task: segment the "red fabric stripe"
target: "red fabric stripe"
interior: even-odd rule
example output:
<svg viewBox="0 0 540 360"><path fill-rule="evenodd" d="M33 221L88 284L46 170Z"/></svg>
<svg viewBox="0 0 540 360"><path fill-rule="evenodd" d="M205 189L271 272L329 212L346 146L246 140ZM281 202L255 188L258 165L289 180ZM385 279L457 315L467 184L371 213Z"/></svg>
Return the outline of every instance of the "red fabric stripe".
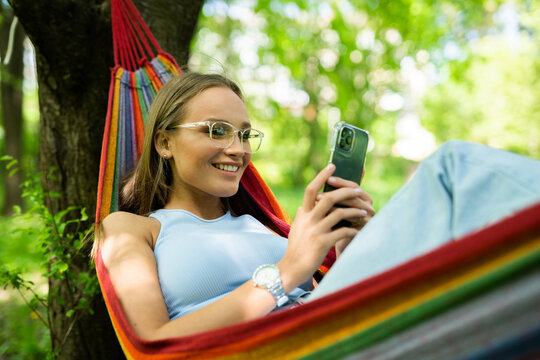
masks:
<svg viewBox="0 0 540 360"><path fill-rule="evenodd" d="M111 0L113 43L115 54L115 63L118 64L131 71L135 71L138 63L144 59L153 58L155 53L161 53L161 48L159 45L131 0Z"/></svg>
<svg viewBox="0 0 540 360"><path fill-rule="evenodd" d="M120 53L121 62L120 65L126 69L131 70L133 69L132 65L130 61L129 52L129 46L126 37L125 31L125 27L123 23L122 12L119 12L117 19L118 25L119 23L118 30L118 42Z"/></svg>
<svg viewBox="0 0 540 360"><path fill-rule="evenodd" d="M119 19L122 25L121 27L122 33L122 43L125 53L127 57L127 61L129 65L127 68L131 71L136 71L137 61L136 47L134 43L134 38L129 32L129 20L125 11L121 11Z"/></svg>
<svg viewBox="0 0 540 360"><path fill-rule="evenodd" d="M269 334L277 330L277 334L273 339L285 337L292 331L285 332L278 330L284 328L293 329L295 333L338 316L344 316L353 308L361 306L368 301L372 301L378 297L383 297L389 293L395 293L406 287L412 286L456 267L473 261L479 257L497 251L518 238L531 234L540 232L540 203L523 210L511 217L441 247L390 270L300 307L272 314L268 316L248 323L236 325L200 335L200 339L198 343L201 348L220 345L224 343L242 340L259 333ZM224 336L223 342L217 341L211 345L212 338L219 339ZM266 336L265 342L273 341Z"/></svg>
<svg viewBox="0 0 540 360"><path fill-rule="evenodd" d="M125 19L124 19L126 26L125 28L128 35L128 39L130 40L130 45L131 45L130 49L134 59L142 59L146 58L146 57L136 30L132 20L128 15L128 13L124 13Z"/></svg>
<svg viewBox="0 0 540 360"><path fill-rule="evenodd" d="M132 17L139 23L142 28L142 32L145 34L140 33L140 38L144 37L144 34L150 40L158 53L162 51L160 46L153 35L141 16L139 12L134 5L131 0L126 0L126 6L129 10Z"/></svg>
<svg viewBox="0 0 540 360"><path fill-rule="evenodd" d="M281 219L278 218L275 213L269 200L264 192L261 188L258 180L253 172L253 165L251 162L246 169L243 175L241 180L241 184L253 199L261 210L271 219L282 232L282 235L287 237L291 226Z"/></svg>
<svg viewBox="0 0 540 360"><path fill-rule="evenodd" d="M503 248L517 238L540 232L540 203L523 210L511 217L455 241L449 243L429 253L419 257L397 267L337 292L311 302L299 307L271 314L263 318L195 335L150 342L141 340L135 345L142 351L155 354L209 349L247 340L250 347L273 341L331 319L345 314L353 308L358 307L367 302L422 282L457 266L469 263L475 259ZM255 341L248 342L258 334L268 334Z"/></svg>
<svg viewBox="0 0 540 360"><path fill-rule="evenodd" d="M117 16L117 12L116 8L117 6L115 1L111 1L111 16L112 30L113 42L114 58L115 64L119 65L119 55L118 42L117 35L119 30L118 29L119 24L118 23Z"/></svg>

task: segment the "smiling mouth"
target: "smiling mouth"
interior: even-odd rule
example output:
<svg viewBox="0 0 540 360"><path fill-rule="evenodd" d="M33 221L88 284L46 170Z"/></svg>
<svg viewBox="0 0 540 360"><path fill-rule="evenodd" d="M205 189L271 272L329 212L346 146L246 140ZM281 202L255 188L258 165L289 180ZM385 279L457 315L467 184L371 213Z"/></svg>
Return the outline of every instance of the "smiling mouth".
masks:
<svg viewBox="0 0 540 360"><path fill-rule="evenodd" d="M230 172L237 172L239 168L238 166L227 165L221 164L214 164L212 165L218 169Z"/></svg>

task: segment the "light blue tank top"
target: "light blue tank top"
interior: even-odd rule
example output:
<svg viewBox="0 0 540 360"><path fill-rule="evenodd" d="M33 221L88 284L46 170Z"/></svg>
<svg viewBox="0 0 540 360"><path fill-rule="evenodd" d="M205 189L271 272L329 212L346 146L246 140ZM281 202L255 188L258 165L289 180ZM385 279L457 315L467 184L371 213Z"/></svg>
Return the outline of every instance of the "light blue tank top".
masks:
<svg viewBox="0 0 540 360"><path fill-rule="evenodd" d="M281 260L286 250L288 240L273 233L251 215L235 217L228 212L221 217L211 220L205 220L185 210L169 210L161 209L149 215L161 222L161 228L154 250L160 284L168 311L171 320L187 314L218 300L250 279L255 269L262 264L275 263ZM311 280L293 291L289 296L294 299L301 296L311 289Z"/></svg>

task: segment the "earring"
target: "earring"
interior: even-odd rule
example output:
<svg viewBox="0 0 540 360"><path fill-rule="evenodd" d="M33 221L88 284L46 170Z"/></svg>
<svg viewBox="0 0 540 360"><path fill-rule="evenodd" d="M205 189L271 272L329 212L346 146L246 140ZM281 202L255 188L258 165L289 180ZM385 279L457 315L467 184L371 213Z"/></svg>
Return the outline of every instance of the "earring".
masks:
<svg viewBox="0 0 540 360"><path fill-rule="evenodd" d="M164 160L168 160L169 158L167 154L163 154L162 157Z"/></svg>

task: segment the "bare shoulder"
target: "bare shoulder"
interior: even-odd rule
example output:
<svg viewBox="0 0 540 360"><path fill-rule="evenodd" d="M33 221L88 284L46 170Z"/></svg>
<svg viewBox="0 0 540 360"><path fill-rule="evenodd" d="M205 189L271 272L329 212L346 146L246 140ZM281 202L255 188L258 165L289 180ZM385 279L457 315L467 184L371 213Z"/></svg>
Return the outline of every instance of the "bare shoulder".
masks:
<svg viewBox="0 0 540 360"><path fill-rule="evenodd" d="M161 290L157 270L157 266L152 246L154 236L159 233L160 223L156 219L123 212L115 212L106 217L102 222L100 238L101 242L99 249L101 256L111 282L129 323L137 334L150 338L154 331L169 321L167 310Z"/></svg>
<svg viewBox="0 0 540 360"><path fill-rule="evenodd" d="M113 258L130 251L138 249L147 251L152 249L160 229L160 223L156 219L125 212L114 212L106 217L103 221L101 231L102 240L100 248L104 259L106 263Z"/></svg>
<svg viewBox="0 0 540 360"><path fill-rule="evenodd" d="M107 233L113 235L119 233L133 233L142 234L148 232L148 231L153 232L157 226L158 231L161 224L156 219L121 211L120 211L109 214L103 221L102 224L104 232L106 232L105 237Z"/></svg>

